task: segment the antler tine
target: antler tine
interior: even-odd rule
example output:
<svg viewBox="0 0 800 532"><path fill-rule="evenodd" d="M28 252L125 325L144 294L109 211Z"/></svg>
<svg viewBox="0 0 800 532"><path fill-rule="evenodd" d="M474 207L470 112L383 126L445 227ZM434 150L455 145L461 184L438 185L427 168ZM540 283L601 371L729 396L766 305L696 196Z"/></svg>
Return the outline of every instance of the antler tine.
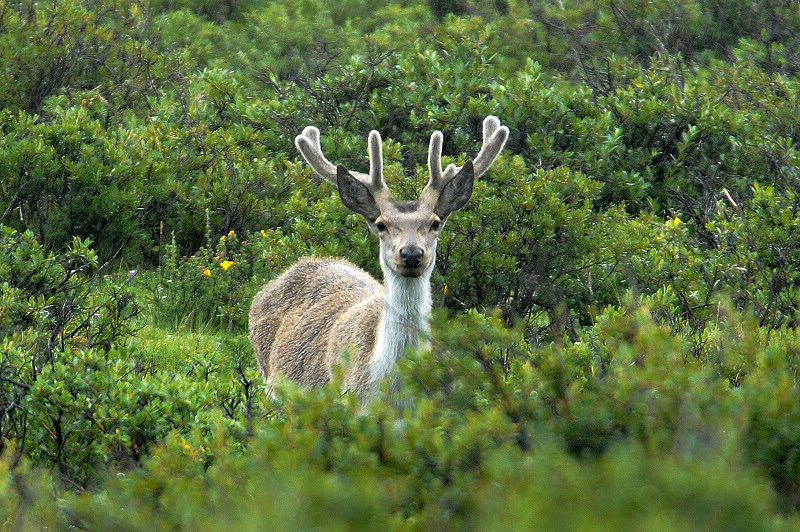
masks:
<svg viewBox="0 0 800 532"><path fill-rule="evenodd" d="M486 138L492 135L500 126L500 121L496 116L492 115L488 115L483 122L483 137Z"/></svg>
<svg viewBox="0 0 800 532"><path fill-rule="evenodd" d="M428 186L438 189L443 185L443 176L441 164L441 156L443 140L443 134L439 131L434 131L430 138L428 158L429 174L430 176Z"/></svg>
<svg viewBox="0 0 800 532"><path fill-rule="evenodd" d="M369 134L368 140L369 150L370 169L369 171L370 183L369 185L373 191L376 191L387 188L383 176L382 140L378 131L372 130Z"/></svg>
<svg viewBox="0 0 800 532"><path fill-rule="evenodd" d="M322 152L320 141L320 132L315 126L307 126L300 135L296 136L295 143L296 146L304 158L316 173L320 176L333 184L337 183L336 175L337 173L336 166L326 159Z"/></svg>
<svg viewBox="0 0 800 532"><path fill-rule="evenodd" d="M499 119L496 116L490 115L483 120L483 141L481 149L473 160L475 177L479 177L485 173L497 157L502 150L508 137L509 133L508 127L500 125Z"/></svg>
<svg viewBox="0 0 800 532"><path fill-rule="evenodd" d="M486 172L502 150L509 135L509 130L506 126L502 126L497 116L489 115L483 120L483 141L481 149L472 162L474 178L478 178ZM443 171L441 165L441 155L443 139L441 132L435 131L432 135L430 141L428 159L430 178L420 197L420 201L431 202L436 202L445 184L460 172L462 168L450 163Z"/></svg>
<svg viewBox="0 0 800 532"><path fill-rule="evenodd" d="M490 115L483 120L483 139L481 149L473 161L475 178L482 176L492 164L502 150L508 137L509 131L506 126L501 126L499 119L496 116ZM443 178L445 181L452 177L459 172L461 168L451 163L443 170Z"/></svg>

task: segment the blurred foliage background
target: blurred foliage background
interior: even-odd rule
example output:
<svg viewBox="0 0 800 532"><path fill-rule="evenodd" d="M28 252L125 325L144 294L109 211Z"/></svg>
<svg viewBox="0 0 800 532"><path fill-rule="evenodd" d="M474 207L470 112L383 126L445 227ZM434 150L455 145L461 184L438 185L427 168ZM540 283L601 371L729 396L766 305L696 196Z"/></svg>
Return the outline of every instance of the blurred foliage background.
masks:
<svg viewBox="0 0 800 532"><path fill-rule="evenodd" d="M588 529L751 530L800 528L800 175L800 7L790 0L719 1L551 0L440 1L200 0L0 1L0 410L0 529L353 529ZM427 143L433 129L444 132L444 162L461 164L478 151L481 120L495 113L512 130L505 152L476 186L468 208L453 215L440 240L434 281L433 347L398 364L410 410L399 411L379 401L363 407L332 385L313 392L282 386L276 399L267 398L246 336L247 310L258 289L303 254L343 256L380 277L376 246L359 218L342 206L333 187L316 179L294 150L293 138L311 123L321 128L326 156L353 169L366 168L366 134L374 128L383 134L387 180L398 197L413 198L425 184Z"/></svg>

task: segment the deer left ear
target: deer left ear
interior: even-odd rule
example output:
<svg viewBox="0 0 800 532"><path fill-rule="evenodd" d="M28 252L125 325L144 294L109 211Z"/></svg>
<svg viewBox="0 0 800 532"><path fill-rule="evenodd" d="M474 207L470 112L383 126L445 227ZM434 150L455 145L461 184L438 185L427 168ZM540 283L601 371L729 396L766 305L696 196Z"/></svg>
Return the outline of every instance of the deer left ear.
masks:
<svg viewBox="0 0 800 532"><path fill-rule="evenodd" d="M451 178L443 187L434 209L434 213L444 220L449 214L464 207L471 196L473 189L475 175L472 161L468 161L456 175Z"/></svg>
<svg viewBox="0 0 800 532"><path fill-rule="evenodd" d="M361 182L342 166L337 167L336 181L339 194L343 204L353 211L365 217L369 222L373 223L380 215L380 211L371 192L366 185Z"/></svg>

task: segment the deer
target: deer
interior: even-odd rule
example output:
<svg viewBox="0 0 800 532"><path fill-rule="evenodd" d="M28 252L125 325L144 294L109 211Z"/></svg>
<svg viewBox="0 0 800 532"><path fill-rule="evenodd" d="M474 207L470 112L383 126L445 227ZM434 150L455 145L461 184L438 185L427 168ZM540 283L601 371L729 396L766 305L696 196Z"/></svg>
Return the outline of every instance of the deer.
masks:
<svg viewBox="0 0 800 532"><path fill-rule="evenodd" d="M266 285L254 298L249 313L249 337L269 394L273 394L274 381L279 375L305 388L321 387L333 378L335 365L343 366L343 392L355 393L361 403L377 396L380 381L391 375L396 362L410 349L429 341L432 301L430 280L434 267L439 234L450 214L464 207L472 195L474 180L487 171L504 147L510 130L491 114L483 120L483 141L479 153L460 167L450 163L443 171L441 164L443 136L438 130L431 134L428 153L429 179L417 200L394 201L384 179L381 136L375 129L368 134L369 174L352 171L333 164L322 153L319 128L308 126L294 139L297 149L317 176L336 185L340 199L345 206L365 219L369 229L379 240L379 261L383 276L383 284L347 260L336 258L303 257Z"/></svg>

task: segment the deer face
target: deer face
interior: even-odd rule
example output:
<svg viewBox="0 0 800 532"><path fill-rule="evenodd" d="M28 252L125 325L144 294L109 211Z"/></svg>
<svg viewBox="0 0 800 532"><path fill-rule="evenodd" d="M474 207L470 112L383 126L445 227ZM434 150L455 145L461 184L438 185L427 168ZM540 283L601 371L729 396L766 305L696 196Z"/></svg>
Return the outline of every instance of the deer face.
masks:
<svg viewBox="0 0 800 532"><path fill-rule="evenodd" d="M468 162L460 171L446 181L435 191L428 186L419 200L398 202L392 199L384 187L373 193L367 185L340 166L337 170L337 184L342 201L349 208L365 217L373 233L380 239L382 268L404 277L418 277L431 270L434 262L439 233L447 217L452 212L463 207L471 196L474 179L473 163Z"/></svg>
<svg viewBox="0 0 800 532"><path fill-rule="evenodd" d="M441 164L443 136L438 130L431 135L428 156L430 178L418 200L400 202L394 201L383 178L382 141L378 131L371 131L368 138L370 168L368 174L349 171L328 161L322 153L319 130L309 125L295 140L296 147L318 175L336 185L341 199L346 206L366 219L372 231L380 240L382 269L404 277L418 277L432 270L439 232L450 213L463 207L471 196L474 179L484 174L501 151L508 137L509 131L495 116L487 116L483 122L483 143L478 154L461 168L451 165L443 170Z"/></svg>
<svg viewBox="0 0 800 532"><path fill-rule="evenodd" d="M370 227L380 240L382 265L405 277L419 277L433 264L439 232L443 221L434 213L428 209L420 210L415 201L407 204L398 204L382 213Z"/></svg>

